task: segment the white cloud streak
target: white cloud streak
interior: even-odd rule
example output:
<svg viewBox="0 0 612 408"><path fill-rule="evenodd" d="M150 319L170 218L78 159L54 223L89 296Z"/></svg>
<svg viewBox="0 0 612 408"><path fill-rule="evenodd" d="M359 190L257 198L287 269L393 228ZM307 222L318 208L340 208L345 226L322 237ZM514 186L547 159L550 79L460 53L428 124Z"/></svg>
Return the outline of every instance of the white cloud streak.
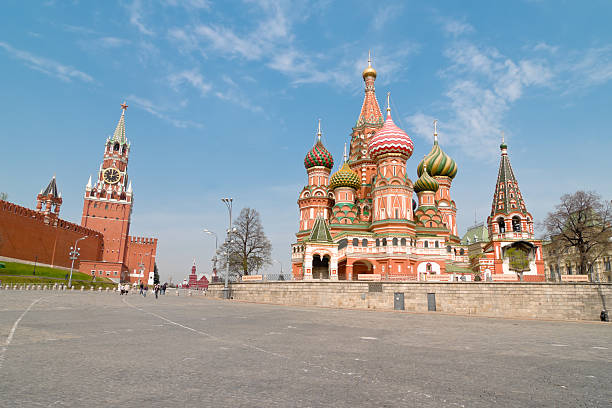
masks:
<svg viewBox="0 0 612 408"><path fill-rule="evenodd" d="M206 95L210 91L212 87L210 84L205 82L203 77L195 68L191 70L185 70L177 73L171 74L168 78L171 86L176 89L178 86L186 83L190 85L194 88L198 90L202 95Z"/></svg>
<svg viewBox="0 0 612 408"><path fill-rule="evenodd" d="M133 0L131 4L126 7L129 14L129 20L131 24L137 28L139 32L145 35L150 36L154 35L154 32L145 26L143 22L143 9L141 0Z"/></svg>
<svg viewBox="0 0 612 408"><path fill-rule="evenodd" d="M73 80L77 80L85 82L94 82L94 79L89 75L71 66L62 64L54 60L43 57L37 56L26 51L17 49L4 42L0 42L0 48L3 48L8 54L17 59L22 61L30 68L59 79L63 81L70 82Z"/></svg>
<svg viewBox="0 0 612 408"><path fill-rule="evenodd" d="M134 95L130 95L126 98L129 102L139 108L144 110L152 115L161 119L168 122L174 126L178 128L203 128L202 124L196 122L190 121L186 121L180 120L173 118L165 113L166 109L159 106L148 99L144 98Z"/></svg>

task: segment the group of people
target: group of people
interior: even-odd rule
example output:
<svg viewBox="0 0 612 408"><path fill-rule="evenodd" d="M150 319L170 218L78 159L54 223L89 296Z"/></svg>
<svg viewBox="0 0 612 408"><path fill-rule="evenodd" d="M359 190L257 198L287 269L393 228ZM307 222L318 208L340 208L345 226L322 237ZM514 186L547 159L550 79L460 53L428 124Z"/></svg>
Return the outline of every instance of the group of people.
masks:
<svg viewBox="0 0 612 408"><path fill-rule="evenodd" d="M153 289L156 299L161 292L164 296L167 288L167 283L161 284L157 283L159 284L155 284ZM139 288L139 294L146 298L149 289L147 284L140 283ZM120 291L120 295L128 294L130 288L129 284L121 285L120 283L119 287Z"/></svg>

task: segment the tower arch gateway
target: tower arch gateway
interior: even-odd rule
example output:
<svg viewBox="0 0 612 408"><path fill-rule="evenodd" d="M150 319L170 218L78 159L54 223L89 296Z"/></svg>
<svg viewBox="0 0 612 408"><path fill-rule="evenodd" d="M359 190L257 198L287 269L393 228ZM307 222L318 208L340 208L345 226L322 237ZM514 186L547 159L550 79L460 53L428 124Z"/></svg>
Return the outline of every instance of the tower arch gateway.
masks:
<svg viewBox="0 0 612 408"><path fill-rule="evenodd" d="M308 152L304 161L307 183L298 196L300 222L292 255L292 266L296 279L321 279L326 261L329 269L329 279L357 280L360 274L365 279L395 279L418 280L417 265L424 261L439 264L443 271L447 262L466 268L469 260L461 250L455 222L456 207L450 193L452 179L457 174L457 165L441 150L436 141L426 162L435 164L436 174L430 177L432 182L440 185L443 191L438 195L438 191L424 192L419 206L414 198L415 187L409 176L417 168L417 163L409 163L415 145L406 133L394 123L391 113L390 97L387 98L387 114L383 116L375 92L375 83L378 73L372 65L372 59L368 57L368 66L363 70L364 92L363 101L355 124L352 128L349 145L342 163L334 169L333 160L322 142L320 126L315 144ZM426 249L421 242L425 236L433 243ZM455 251L447 251L444 245L450 245Z"/></svg>
<svg viewBox="0 0 612 408"><path fill-rule="evenodd" d="M157 238L130 237L131 217L134 197L132 185L127 172L131 145L126 136L125 115L128 105L121 104L122 112L112 136L106 138L102 161L95 179L90 176L85 191L81 225L102 233L104 246L102 260L81 260L80 271L89 274L93 273L97 276L109 277L114 280L147 283L150 273L154 271L157 243Z"/></svg>

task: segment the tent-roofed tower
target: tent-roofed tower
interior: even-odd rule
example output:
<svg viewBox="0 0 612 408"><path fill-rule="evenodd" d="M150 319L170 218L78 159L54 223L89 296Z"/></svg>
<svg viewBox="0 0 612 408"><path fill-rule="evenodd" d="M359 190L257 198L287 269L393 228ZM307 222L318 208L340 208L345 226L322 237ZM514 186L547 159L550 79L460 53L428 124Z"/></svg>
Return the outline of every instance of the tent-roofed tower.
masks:
<svg viewBox="0 0 612 408"><path fill-rule="evenodd" d="M376 97L375 88L375 81L377 77L377 72L372 66L372 60L371 55L369 52L368 65L364 70L362 74L365 86L365 93L361 109L356 123L352 130L348 161L351 168L358 176L362 184L361 195L364 195L370 191L371 187L367 186L376 172L376 165L370 156L369 151L369 144L376 131L382 127L384 123L384 119ZM365 202L362 206L368 206Z"/></svg>
<svg viewBox="0 0 612 408"><path fill-rule="evenodd" d="M51 223L57 222L62 202L61 191L59 194L56 181L56 176L54 175L45 189L41 190L37 197L37 201L36 210L44 214L46 222Z"/></svg>
<svg viewBox="0 0 612 408"><path fill-rule="evenodd" d="M531 215L527 210L519 186L509 159L507 149L508 147L502 135L502 142L500 146L501 156L496 185L490 215L488 220L489 234L490 238L507 239L533 239L533 219Z"/></svg>
<svg viewBox="0 0 612 408"><path fill-rule="evenodd" d="M485 269L484 273L485 277L495 274L510 275L515 274L526 280L538 281L543 279L544 271L544 264L542 256L542 245L541 241L534 239L533 220L532 215L528 212L508 156L508 147L502 134L502 142L500 146L501 154L500 162L490 216L487 220L490 241L483 249L488 259L492 261L493 270Z"/></svg>

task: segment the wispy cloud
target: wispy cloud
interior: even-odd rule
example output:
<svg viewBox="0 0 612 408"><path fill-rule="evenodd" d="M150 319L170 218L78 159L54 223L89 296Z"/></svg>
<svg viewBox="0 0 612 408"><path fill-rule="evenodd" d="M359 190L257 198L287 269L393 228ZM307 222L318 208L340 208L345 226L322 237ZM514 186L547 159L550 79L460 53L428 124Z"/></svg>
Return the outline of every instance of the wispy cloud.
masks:
<svg viewBox="0 0 612 408"><path fill-rule="evenodd" d="M140 33L150 36L155 33L144 25L143 20L143 8L141 0L134 0L126 6L126 8L129 14L129 20L131 24L137 28Z"/></svg>
<svg viewBox="0 0 612 408"><path fill-rule="evenodd" d="M456 37L469 33L474 32L474 27L470 24L462 20L459 20L447 17L439 17L438 21L442 26L443 29L446 33Z"/></svg>
<svg viewBox="0 0 612 408"><path fill-rule="evenodd" d="M374 18L372 22L372 30L383 30L388 23L395 19L400 17L403 11L404 7L402 4L393 4L384 6L376 13Z"/></svg>
<svg viewBox="0 0 612 408"><path fill-rule="evenodd" d="M135 106L146 111L152 115L161 119L168 122L174 126L178 128L187 128L191 127L196 128L203 128L202 124L197 122L180 120L173 118L164 112L168 110L152 102L151 100L134 95L129 95L127 98L128 101Z"/></svg>
<svg viewBox="0 0 612 408"><path fill-rule="evenodd" d="M445 95L446 99L439 110L440 120L440 136L444 144L457 146L472 157L487 157L496 149L505 116L511 107L523 94L525 88L532 86L551 86L555 75L544 61L529 59L514 60L501 54L497 49L490 47L480 47L464 41L455 41L444 53L451 65L440 73L441 77L449 81ZM433 115L420 112L407 118L414 133L426 139L431 139ZM473 150L474 144L481 147Z"/></svg>
<svg viewBox="0 0 612 408"><path fill-rule="evenodd" d="M62 64L54 60L43 57L37 56L28 52L14 48L6 42L0 42L0 48L3 48L8 54L17 59L22 61L30 68L67 82L74 80L79 80L85 82L94 82L94 79L89 75L71 66Z"/></svg>
<svg viewBox="0 0 612 408"><path fill-rule="evenodd" d="M566 71L569 75L569 80L564 83L565 94L591 87L601 85L612 80L612 45L606 45L604 46L592 47L580 52L572 53L565 62L559 62L559 69Z"/></svg>
<svg viewBox="0 0 612 408"><path fill-rule="evenodd" d="M195 68L191 70L186 70L176 73L171 74L168 78L171 86L175 88L186 83L190 85L199 91L203 95L207 94L212 88L210 84L204 81L203 77Z"/></svg>

